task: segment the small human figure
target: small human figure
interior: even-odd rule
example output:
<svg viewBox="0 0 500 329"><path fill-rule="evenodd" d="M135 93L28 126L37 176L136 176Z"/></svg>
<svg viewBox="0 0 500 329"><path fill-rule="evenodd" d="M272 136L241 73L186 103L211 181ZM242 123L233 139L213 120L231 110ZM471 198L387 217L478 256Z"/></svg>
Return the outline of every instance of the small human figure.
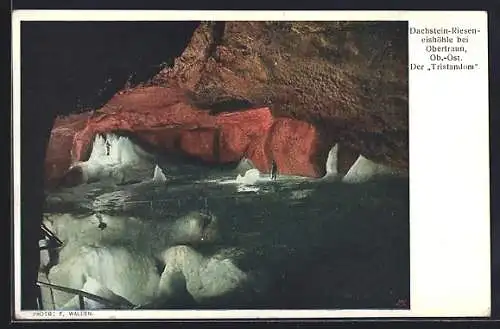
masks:
<svg viewBox="0 0 500 329"><path fill-rule="evenodd" d="M274 159L272 160L271 175L271 180L276 180L277 176L277 174L278 170L277 165Z"/></svg>
<svg viewBox="0 0 500 329"><path fill-rule="evenodd" d="M111 148L110 142L106 139L105 143L106 151L106 155L109 156L110 154L110 146Z"/></svg>
<svg viewBox="0 0 500 329"><path fill-rule="evenodd" d="M103 221L102 215L100 213L96 213L95 216L98 220L99 221L98 228L101 230L105 230L103 229L107 228L107 224Z"/></svg>

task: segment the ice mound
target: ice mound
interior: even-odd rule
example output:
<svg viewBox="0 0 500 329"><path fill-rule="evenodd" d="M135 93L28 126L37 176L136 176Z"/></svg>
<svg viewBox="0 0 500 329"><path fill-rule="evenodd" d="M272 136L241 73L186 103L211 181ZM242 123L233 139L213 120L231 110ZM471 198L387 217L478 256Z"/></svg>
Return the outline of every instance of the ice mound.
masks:
<svg viewBox="0 0 500 329"><path fill-rule="evenodd" d="M323 179L328 180L337 180L339 175L338 172L338 148L339 148L338 144L335 144L330 150L328 156L325 166L326 168L326 173Z"/></svg>
<svg viewBox="0 0 500 329"><path fill-rule="evenodd" d="M80 290L89 289L89 284L85 287L87 281L92 280L90 292L95 294L102 290L107 297L118 295L120 300L124 299L135 305L145 304L156 298L158 285L160 277L156 270L156 263L153 258L145 254L120 246L103 246L99 247L89 246L83 246L74 256L52 267L48 276L50 283ZM54 290L54 303L56 309L70 308L73 302L73 294ZM106 298L103 294L99 296Z"/></svg>
<svg viewBox="0 0 500 329"><path fill-rule="evenodd" d="M235 170L236 173L242 175L243 175L249 170L254 169L256 168L252 161L251 160L247 158L243 158L239 163Z"/></svg>
<svg viewBox="0 0 500 329"><path fill-rule="evenodd" d="M65 244L59 251L59 261L62 262L80 252L80 247L86 246L126 245L141 252L154 255L161 253L168 247L179 244L191 244L195 245L211 243L219 239L219 228L216 216L207 211L192 211L176 218L164 218L160 220L139 218L130 216L115 216L97 213L91 215L53 214L46 214L43 224L50 230Z"/></svg>
<svg viewBox="0 0 500 329"><path fill-rule="evenodd" d="M50 269L47 279L50 283L65 287L84 291L105 299L121 307L112 306L106 303L85 298L85 305L87 309L131 308L135 306L143 306L173 302L191 299L200 304L209 303L237 296L246 290L250 289L247 275L235 265L231 259L218 254L207 256L203 255L191 247L184 245L179 245L167 249L160 258L156 260L144 254L123 246L86 246L81 248L79 253ZM80 309L78 297L70 293L54 290L53 295L51 309L66 310ZM157 265L159 262L164 266L160 270Z"/></svg>
<svg viewBox="0 0 500 329"><path fill-rule="evenodd" d="M259 170L254 168L255 169L250 169L246 171L244 175L238 174L237 178L236 179L236 183L242 184L245 185L252 185L258 182L260 178L260 174Z"/></svg>
<svg viewBox="0 0 500 329"><path fill-rule="evenodd" d="M386 165L380 164L368 159L362 155L360 155L344 177L341 177L338 171L338 159L339 145L335 144L330 150L328 156L325 166L326 173L321 180L336 181L340 180L345 183L360 183L368 181L376 177L385 176L391 176L400 175L399 171Z"/></svg>
<svg viewBox="0 0 500 329"><path fill-rule="evenodd" d="M161 168L157 165L156 166L154 170L153 179L151 179L155 182L165 182L167 179Z"/></svg>
<svg viewBox="0 0 500 329"><path fill-rule="evenodd" d="M388 166L381 164L376 163L368 159L361 154L343 178L341 182L350 183L360 183L368 181L375 177L386 176L394 176L399 174L397 170Z"/></svg>
<svg viewBox="0 0 500 329"><path fill-rule="evenodd" d="M247 279L247 275L242 271L228 258L213 256L207 258L192 248L187 246L175 246L165 251L162 258L165 262L165 267L160 279L159 288L162 298L169 298L178 297L186 290L196 302L201 303L230 295L241 289L245 286Z"/></svg>
<svg viewBox="0 0 500 329"><path fill-rule="evenodd" d="M87 292L125 306L140 306L172 302L175 303L187 296L200 303L226 297L239 290L246 281L246 274L237 267L229 257L217 254L211 256L203 255L188 245L197 245L201 242L208 243L216 241L218 234L215 216L207 211L192 211L170 222L145 220L135 218L97 214L90 216L76 216L67 214L51 215L43 223L63 241L63 246L60 250L57 264L51 267L47 277L46 282ZM54 290L52 303L54 309L79 309L79 300L73 294ZM110 308L106 303L85 299L85 306L89 309L99 309Z"/></svg>
<svg viewBox="0 0 500 329"><path fill-rule="evenodd" d="M112 133L102 135L100 134L96 135L92 146L92 150L88 160L76 163L70 168L69 172L80 171L78 183L84 183L105 180L109 180L118 184L125 184L133 182L139 182L151 177L156 164L155 157L151 154L147 152L127 137L117 135Z"/></svg>

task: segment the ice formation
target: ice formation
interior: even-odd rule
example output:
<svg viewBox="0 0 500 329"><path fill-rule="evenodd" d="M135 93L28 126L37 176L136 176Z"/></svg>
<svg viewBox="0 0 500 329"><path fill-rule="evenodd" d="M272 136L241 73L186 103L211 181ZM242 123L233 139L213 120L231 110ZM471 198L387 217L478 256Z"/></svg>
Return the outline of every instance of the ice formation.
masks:
<svg viewBox="0 0 500 329"><path fill-rule="evenodd" d="M59 260L63 261L78 253L81 246L92 245L129 245L136 249L146 253L157 255L170 246L178 244L194 244L214 242L218 239L218 228L217 219L213 214L200 211L192 211L178 218L158 220L144 219L128 216L113 216L105 214L95 214L88 216L81 216L69 214L53 214L47 215L44 224L65 244L59 253Z"/></svg>
<svg viewBox="0 0 500 329"><path fill-rule="evenodd" d="M135 305L145 304L156 298L158 289L159 275L156 270L156 264L154 258L140 252L131 250L124 246L94 246L88 245L80 247L78 252L51 268L48 275L49 283L71 288L82 290L107 298L112 297L115 301L124 299ZM74 303L74 294L53 290L55 309L69 309Z"/></svg>
<svg viewBox="0 0 500 329"><path fill-rule="evenodd" d="M166 303L182 300L191 299L200 304L209 303L220 298L230 298L246 289L248 284L248 276L234 264L231 259L217 254L209 256L203 255L191 247L184 245L179 245L166 249L159 260L163 266L159 272L157 265L158 261L147 255L123 246L85 246L81 248L79 253L68 259L52 267L46 279L49 283L80 290L96 295L123 307L132 307ZM78 296L68 293L54 290L52 295L47 294L48 289L44 287L44 305L50 305L49 309L71 310L79 308ZM103 309L111 307L105 303L85 298L85 309Z"/></svg>
<svg viewBox="0 0 500 329"><path fill-rule="evenodd" d="M43 223L65 243L59 253L59 262L50 269L47 278L49 283L88 292L122 304L145 305L151 303L171 300L177 297L174 293L176 289L187 289L188 294L196 301L200 302L228 294L239 287L247 276L233 264L231 260L214 256L203 256L192 248L184 244L215 242L218 236L215 216L207 212L191 212L170 222L141 220L136 218L104 215L80 216L65 214L49 215ZM78 298L71 294L54 290L53 309L77 309L79 305ZM93 309L106 308L102 303L86 300L86 307ZM175 288L175 283L180 274L185 287Z"/></svg>
<svg viewBox="0 0 500 329"><path fill-rule="evenodd" d="M91 153L87 161L79 162L75 163L70 169L77 167L81 168L82 174L82 183L103 180L111 180L117 183L124 183L142 180L149 176L155 166L154 157L139 146L126 137L109 133L105 135L100 134L96 135L93 143Z"/></svg>
<svg viewBox="0 0 500 329"><path fill-rule="evenodd" d="M388 166L381 164L376 163L368 159L361 154L343 178L341 182L350 183L360 183L368 181L373 178L380 176L388 176L397 174L396 170Z"/></svg>
<svg viewBox="0 0 500 329"><path fill-rule="evenodd" d="M258 182L260 177L260 173L259 170L254 168L255 169L250 169L246 171L244 175L238 174L236 181L237 183L247 185L252 185Z"/></svg>
<svg viewBox="0 0 500 329"><path fill-rule="evenodd" d="M328 156L325 166L326 168L326 174L321 179L335 181L340 180L346 183L360 183L368 181L379 176L389 176L398 174L398 171L386 165L376 163L368 159L362 155L360 155L343 178L338 171L338 157L339 145L335 144L330 150Z"/></svg>
<svg viewBox="0 0 500 329"><path fill-rule="evenodd" d="M248 170L254 169L256 168L252 161L251 160L247 158L243 158L239 163L235 170L236 173L240 175L244 175Z"/></svg>
<svg viewBox="0 0 500 329"><path fill-rule="evenodd" d="M205 257L194 249L188 246L175 246L165 251L163 255L163 259L165 263L165 267L161 277L159 286L161 295L166 297L178 295L183 287L179 287L177 282L185 282L185 288L195 301L201 303L206 300L210 300L225 295L230 294L245 284L247 275L234 265L234 264L229 258L220 258L216 255L211 257Z"/></svg>
<svg viewBox="0 0 500 329"><path fill-rule="evenodd" d="M154 170L153 179L154 182L164 182L167 180L165 175L162 170L157 164Z"/></svg>
<svg viewBox="0 0 500 329"><path fill-rule="evenodd" d="M323 179L328 180L334 180L338 179L338 148L339 148L338 144L335 144L330 150L328 154L328 157L325 165L326 169L326 173Z"/></svg>

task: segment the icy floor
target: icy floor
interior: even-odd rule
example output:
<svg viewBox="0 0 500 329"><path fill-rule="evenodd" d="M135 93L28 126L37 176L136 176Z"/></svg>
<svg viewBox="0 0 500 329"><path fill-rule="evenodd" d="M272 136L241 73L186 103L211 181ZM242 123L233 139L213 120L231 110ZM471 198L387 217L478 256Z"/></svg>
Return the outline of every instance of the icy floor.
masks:
<svg viewBox="0 0 500 329"><path fill-rule="evenodd" d="M146 226L153 220L157 223L172 221L190 212L209 211L217 218L219 239L212 243L191 246L195 252L206 257L221 253L233 264L212 266L209 258L198 272L197 280L208 286L221 282L228 271L240 271L247 274L252 273L254 290L236 299L201 300L172 299L160 307L177 308L270 308L279 309L398 308L409 303L409 201L407 179L386 179L357 184L348 184L281 176L274 182L268 176L239 178L232 172L217 172L201 177L183 176L171 177L165 182L146 182L121 186L98 182L50 193L46 200L46 214L59 213L87 216L97 213L123 218L130 216L136 217L138 227ZM139 247L155 243L147 234L135 234L128 223L122 233L132 237ZM157 272L160 281L163 264ZM222 289L221 284L212 289Z"/></svg>

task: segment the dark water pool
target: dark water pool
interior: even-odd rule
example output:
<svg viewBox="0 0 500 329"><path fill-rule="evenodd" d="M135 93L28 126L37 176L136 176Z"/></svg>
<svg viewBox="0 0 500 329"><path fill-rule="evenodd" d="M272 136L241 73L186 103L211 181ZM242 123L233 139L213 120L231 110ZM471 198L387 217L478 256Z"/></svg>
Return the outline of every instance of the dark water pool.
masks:
<svg viewBox="0 0 500 329"><path fill-rule="evenodd" d="M96 212L131 215L141 218L155 217L159 219L178 216L189 211L208 208L219 220L221 238L217 243L203 248L202 252L209 253L221 248L233 248L239 251L232 256L243 271L251 270L262 274L262 292L239 304L214 305L222 308L323 309L347 309L364 308L388 309L409 307L409 202L408 179L393 179L375 180L360 184L347 184L280 176L277 181L271 181L266 177L252 185L236 184L233 173L216 172L205 176L178 176L164 183L143 182L139 184L119 186L110 184L94 183L47 194L46 212L65 212L69 213Z"/></svg>

